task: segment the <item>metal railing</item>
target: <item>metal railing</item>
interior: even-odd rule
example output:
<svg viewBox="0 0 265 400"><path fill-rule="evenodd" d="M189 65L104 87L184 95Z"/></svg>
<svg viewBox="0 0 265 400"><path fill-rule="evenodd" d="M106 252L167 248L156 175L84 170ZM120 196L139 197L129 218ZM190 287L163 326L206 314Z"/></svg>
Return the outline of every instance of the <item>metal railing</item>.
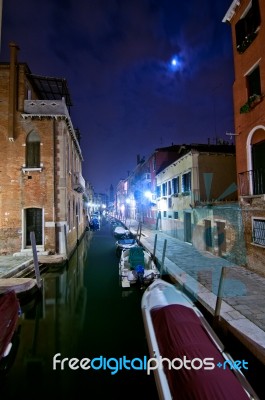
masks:
<svg viewBox="0 0 265 400"><path fill-rule="evenodd" d="M264 194L265 192L265 171L262 167L258 169L243 172L238 174L239 176L239 195L243 196Z"/></svg>

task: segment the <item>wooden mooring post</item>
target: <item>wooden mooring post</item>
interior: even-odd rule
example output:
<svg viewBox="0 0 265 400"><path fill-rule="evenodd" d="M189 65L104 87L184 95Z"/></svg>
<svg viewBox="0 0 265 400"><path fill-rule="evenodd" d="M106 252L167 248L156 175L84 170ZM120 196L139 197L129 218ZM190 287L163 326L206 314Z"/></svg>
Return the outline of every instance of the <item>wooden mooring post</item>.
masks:
<svg viewBox="0 0 265 400"><path fill-rule="evenodd" d="M164 267L165 256L167 244L167 239L165 239L164 242L163 251L162 255L161 268L160 274L162 277L163 273L162 275Z"/></svg>
<svg viewBox="0 0 265 400"><path fill-rule="evenodd" d="M38 258L37 253L35 236L35 232L33 231L31 231L30 234L31 245L32 247L33 257L35 273L37 285L40 289L41 285L41 282L39 266Z"/></svg>
<svg viewBox="0 0 265 400"><path fill-rule="evenodd" d="M137 231L136 238L138 237L139 242L140 241L142 230L142 225L140 221L138 227Z"/></svg>
<svg viewBox="0 0 265 400"><path fill-rule="evenodd" d="M213 324L214 322L214 326L217 326L218 322L219 322L221 306L222 301L223 291L224 282L227 271L227 267L222 266L221 274L219 284L217 297Z"/></svg>
<svg viewBox="0 0 265 400"><path fill-rule="evenodd" d="M157 234L155 234L154 244L153 255L152 256L154 260L155 258L156 251L157 241Z"/></svg>

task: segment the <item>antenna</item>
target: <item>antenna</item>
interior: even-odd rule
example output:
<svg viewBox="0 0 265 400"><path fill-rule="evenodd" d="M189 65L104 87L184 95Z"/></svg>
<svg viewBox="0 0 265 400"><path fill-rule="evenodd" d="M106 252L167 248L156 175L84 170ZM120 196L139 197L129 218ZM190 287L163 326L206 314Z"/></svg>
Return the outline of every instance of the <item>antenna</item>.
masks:
<svg viewBox="0 0 265 400"><path fill-rule="evenodd" d="M230 136L230 140L232 140L232 136L238 136L239 134L238 133L226 132L226 135L229 136Z"/></svg>

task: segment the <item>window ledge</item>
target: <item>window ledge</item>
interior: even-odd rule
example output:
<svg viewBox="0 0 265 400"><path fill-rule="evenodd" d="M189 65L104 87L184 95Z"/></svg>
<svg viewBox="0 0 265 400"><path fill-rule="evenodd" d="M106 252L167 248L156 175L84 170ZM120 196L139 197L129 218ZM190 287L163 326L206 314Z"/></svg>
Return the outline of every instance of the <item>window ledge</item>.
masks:
<svg viewBox="0 0 265 400"><path fill-rule="evenodd" d="M22 167L22 170L24 174L27 173L32 172L36 172L34 171L38 172L42 172L43 168L42 167L36 168Z"/></svg>
<svg viewBox="0 0 265 400"><path fill-rule="evenodd" d="M264 250L265 246L265 245L259 244L260 243L250 242L251 245L256 247L263 248Z"/></svg>

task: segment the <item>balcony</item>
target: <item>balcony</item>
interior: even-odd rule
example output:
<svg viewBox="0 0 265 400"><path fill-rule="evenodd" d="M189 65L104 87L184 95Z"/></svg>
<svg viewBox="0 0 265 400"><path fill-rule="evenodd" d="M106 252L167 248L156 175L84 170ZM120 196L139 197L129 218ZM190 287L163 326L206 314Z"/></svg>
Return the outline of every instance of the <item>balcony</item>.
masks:
<svg viewBox="0 0 265 400"><path fill-rule="evenodd" d="M73 189L79 193L84 193L85 189L85 180L81 174L79 173L74 173L73 176Z"/></svg>
<svg viewBox="0 0 265 400"><path fill-rule="evenodd" d="M69 115L68 110L66 104L64 100L25 100L24 103L24 111L26 114L43 115L63 115L69 118Z"/></svg>
<svg viewBox="0 0 265 400"><path fill-rule="evenodd" d="M239 173L239 195L242 196L261 195L265 194L265 173L264 169L260 168L261 169L257 169L243 172L244 173Z"/></svg>

